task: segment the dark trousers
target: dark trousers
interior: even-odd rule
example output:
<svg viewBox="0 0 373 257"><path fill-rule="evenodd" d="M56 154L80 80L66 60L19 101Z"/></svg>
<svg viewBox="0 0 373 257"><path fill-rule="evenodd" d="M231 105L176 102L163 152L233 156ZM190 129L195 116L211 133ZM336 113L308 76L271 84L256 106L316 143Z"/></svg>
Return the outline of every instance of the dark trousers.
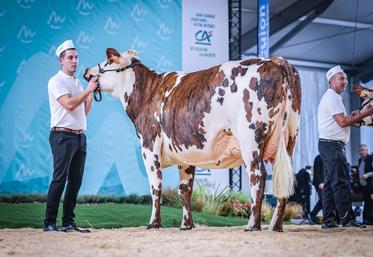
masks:
<svg viewBox="0 0 373 257"><path fill-rule="evenodd" d="M370 197L370 193L371 195L373 193L369 185L367 186L365 186L361 187L361 189L363 196L364 203L363 218L364 223L368 224L373 225L373 201Z"/></svg>
<svg viewBox="0 0 373 257"><path fill-rule="evenodd" d="M46 210L44 222L45 225L54 224L56 223L57 216L60 200L67 180L66 190L64 195L62 223L63 226L73 223L75 215L74 212L77 197L82 181L86 156L86 137L83 133L79 135L67 132L59 132L51 131L49 139L53 157L54 172L52 181L49 187L48 193Z"/></svg>
<svg viewBox="0 0 373 257"><path fill-rule="evenodd" d="M317 188L318 200L310 214L310 215L316 217L320 210L322 210L322 190L319 188Z"/></svg>
<svg viewBox="0 0 373 257"><path fill-rule="evenodd" d="M337 217L336 210L338 213L342 224L346 224L351 220L355 218L352 209L351 193L349 189L348 180L346 170L346 164L347 162L345 154L345 148L343 144L336 142L327 142L319 141L318 148L325 168L324 171L324 186L322 194L323 214L323 219L325 223L336 221Z"/></svg>

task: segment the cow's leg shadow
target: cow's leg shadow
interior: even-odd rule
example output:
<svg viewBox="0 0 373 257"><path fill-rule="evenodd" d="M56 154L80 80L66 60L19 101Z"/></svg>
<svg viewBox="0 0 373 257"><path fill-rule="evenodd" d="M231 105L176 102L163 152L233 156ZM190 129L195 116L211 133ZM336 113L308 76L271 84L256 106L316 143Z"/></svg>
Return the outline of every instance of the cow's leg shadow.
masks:
<svg viewBox="0 0 373 257"><path fill-rule="evenodd" d="M151 196L152 198L152 211L149 223L146 229L158 229L161 225L160 204L162 189L162 171L160 165L159 154L153 152L147 151L143 149L143 158L147 173L149 182Z"/></svg>
<svg viewBox="0 0 373 257"><path fill-rule="evenodd" d="M183 213L182 220L180 228L180 230L189 230L193 228L194 226L192 218L191 203L190 201L193 190L193 184L195 173L195 167L193 166L179 166L179 176L180 180L179 189L179 193L183 206Z"/></svg>
<svg viewBox="0 0 373 257"><path fill-rule="evenodd" d="M283 222L283 218L285 209L287 202L287 198L278 198L277 201L276 209L275 209L269 228L271 231L283 232L283 225L282 227Z"/></svg>

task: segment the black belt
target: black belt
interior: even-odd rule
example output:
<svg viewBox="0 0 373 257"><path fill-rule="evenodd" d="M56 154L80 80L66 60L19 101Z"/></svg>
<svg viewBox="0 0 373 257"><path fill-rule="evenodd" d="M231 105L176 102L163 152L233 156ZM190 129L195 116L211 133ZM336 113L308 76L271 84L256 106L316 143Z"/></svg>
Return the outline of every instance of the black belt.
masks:
<svg viewBox="0 0 373 257"><path fill-rule="evenodd" d="M319 141L322 142L335 143L345 146L346 144L342 141L338 140L334 140L328 139L319 138Z"/></svg>
<svg viewBox="0 0 373 257"><path fill-rule="evenodd" d="M60 131L67 132L75 134L83 134L84 132L84 130L75 130L67 128L61 127L54 127L53 126L52 131L56 131L56 132Z"/></svg>

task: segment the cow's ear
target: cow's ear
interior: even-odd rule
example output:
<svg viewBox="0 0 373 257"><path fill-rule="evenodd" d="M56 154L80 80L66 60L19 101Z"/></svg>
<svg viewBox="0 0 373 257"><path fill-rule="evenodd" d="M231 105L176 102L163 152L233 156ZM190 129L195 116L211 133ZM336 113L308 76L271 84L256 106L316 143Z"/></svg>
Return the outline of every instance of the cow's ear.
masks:
<svg viewBox="0 0 373 257"><path fill-rule="evenodd" d="M132 49L131 49L127 51L130 55L134 57L138 57L138 54L136 50Z"/></svg>
<svg viewBox="0 0 373 257"><path fill-rule="evenodd" d="M365 91L366 91L368 90L364 87L358 84L354 84L353 87L353 89L358 96L362 98L366 97L367 95Z"/></svg>
<svg viewBox="0 0 373 257"><path fill-rule="evenodd" d="M120 55L118 51L116 49L112 48L107 48L106 52L107 58L108 59L112 59L114 57L120 57Z"/></svg>

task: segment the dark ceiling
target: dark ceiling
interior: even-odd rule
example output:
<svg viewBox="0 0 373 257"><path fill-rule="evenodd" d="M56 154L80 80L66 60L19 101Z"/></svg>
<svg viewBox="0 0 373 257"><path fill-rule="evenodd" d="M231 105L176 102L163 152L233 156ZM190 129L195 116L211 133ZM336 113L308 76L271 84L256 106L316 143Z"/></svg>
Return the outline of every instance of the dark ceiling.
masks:
<svg viewBox="0 0 373 257"><path fill-rule="evenodd" d="M373 0L270 0L270 33L271 55L276 55L312 66L327 67L333 65L340 64L349 70L356 80L367 82L373 79ZM242 0L242 8L241 17L242 21L241 40L241 47L243 55L256 55L256 18L257 0Z"/></svg>

